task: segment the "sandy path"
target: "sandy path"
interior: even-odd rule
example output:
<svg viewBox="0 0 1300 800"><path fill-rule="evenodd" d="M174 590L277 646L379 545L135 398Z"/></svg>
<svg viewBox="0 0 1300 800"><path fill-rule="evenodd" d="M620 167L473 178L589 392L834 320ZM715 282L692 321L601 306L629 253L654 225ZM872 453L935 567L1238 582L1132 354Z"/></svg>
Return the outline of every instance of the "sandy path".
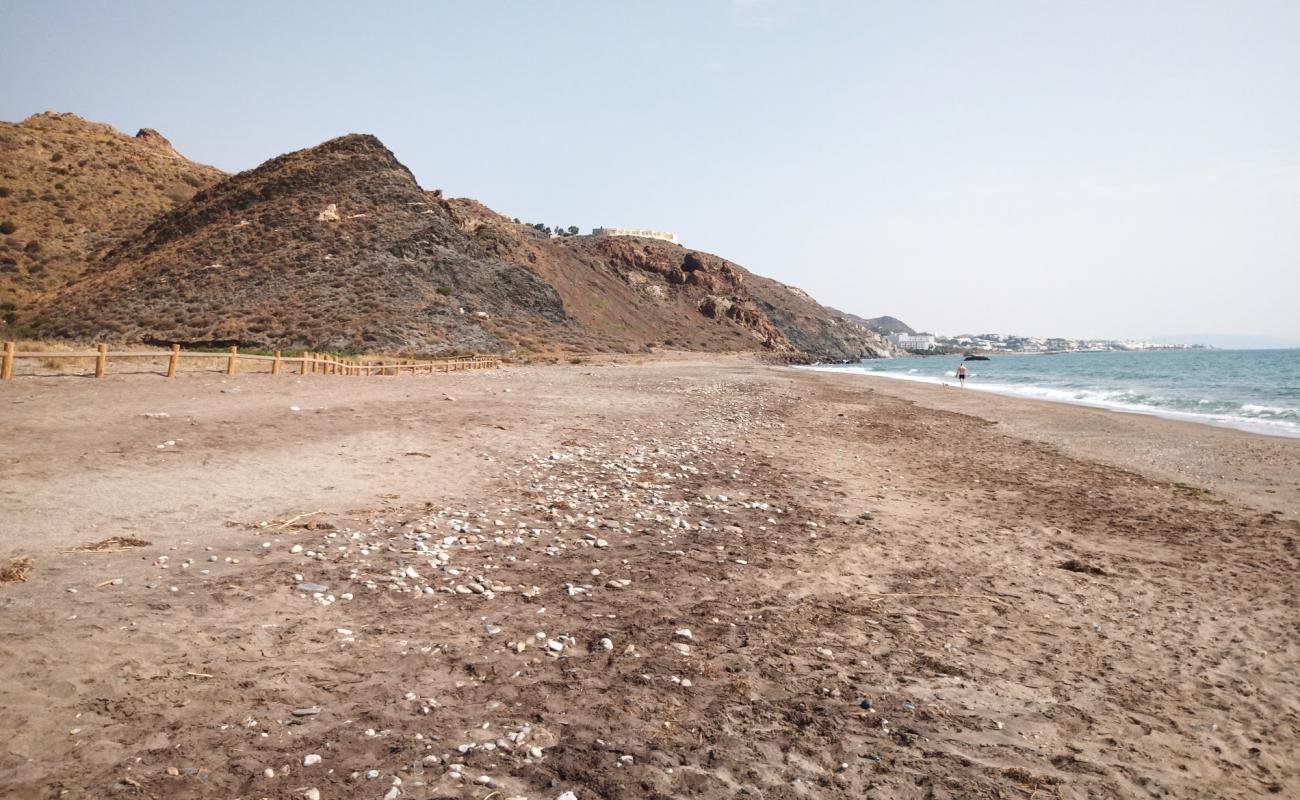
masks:
<svg viewBox="0 0 1300 800"><path fill-rule="evenodd" d="M846 378L745 365L687 363L529 370L373 381L250 378L231 396L217 377L142 384L18 382L3 390L0 555L30 551L38 562L29 582L0 587L0 727L14 732L0 753L0 796L37 797L325 797L582 797L1247 797L1300 795L1300 643L1296 623L1300 533L1293 521L1086 459L972 416L922 408ZM122 532L145 536L152 546L114 554L61 554L67 545ZM296 588L299 578L329 586L319 599ZM278 521L318 508L325 512L281 529ZM1276 480L1296 480L1279 461Z"/></svg>

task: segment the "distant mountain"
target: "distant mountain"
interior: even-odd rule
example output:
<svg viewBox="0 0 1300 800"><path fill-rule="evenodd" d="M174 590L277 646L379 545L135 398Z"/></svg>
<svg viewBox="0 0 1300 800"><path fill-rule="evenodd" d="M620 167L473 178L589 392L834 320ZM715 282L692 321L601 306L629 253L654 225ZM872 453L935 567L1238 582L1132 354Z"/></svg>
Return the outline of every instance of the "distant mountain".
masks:
<svg viewBox="0 0 1300 800"><path fill-rule="evenodd" d="M551 236L467 199L448 199L419 187L411 173L374 136L353 134L273 159L254 169L220 179L89 257L86 277L39 300L25 319L36 336L55 338L358 351L637 352L661 347L700 351L769 351L804 360L852 360L897 352L890 343L845 315L822 306L800 290L755 275L724 259L654 238L600 236Z"/></svg>
<svg viewBox="0 0 1300 800"><path fill-rule="evenodd" d="M21 308L35 298L78 279L103 251L143 229L152 219L186 201L224 176L221 170L186 160L159 132L143 128L133 138L101 123L91 122L72 114L48 112L31 116L20 123L0 122L0 301Z"/></svg>
<svg viewBox="0 0 1300 800"><path fill-rule="evenodd" d="M847 313L846 316L884 336L902 333L902 334L915 335L916 331L899 319L889 316L866 319Z"/></svg>

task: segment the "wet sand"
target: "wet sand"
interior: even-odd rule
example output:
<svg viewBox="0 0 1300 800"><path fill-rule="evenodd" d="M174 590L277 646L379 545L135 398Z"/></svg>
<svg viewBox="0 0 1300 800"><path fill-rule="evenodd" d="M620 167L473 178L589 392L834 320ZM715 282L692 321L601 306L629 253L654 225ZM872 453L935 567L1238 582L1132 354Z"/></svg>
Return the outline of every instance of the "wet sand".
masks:
<svg viewBox="0 0 1300 800"><path fill-rule="evenodd" d="M0 728L11 732L0 753L0 797L462 798L819 797L1251 797L1300 795L1299 528L1296 517L1297 443L1143 417L726 360L543 368L369 380L313 376L34 378L0 386L0 558L29 554L36 564L27 582L0 584ZM116 535L150 542L96 553L74 548Z"/></svg>

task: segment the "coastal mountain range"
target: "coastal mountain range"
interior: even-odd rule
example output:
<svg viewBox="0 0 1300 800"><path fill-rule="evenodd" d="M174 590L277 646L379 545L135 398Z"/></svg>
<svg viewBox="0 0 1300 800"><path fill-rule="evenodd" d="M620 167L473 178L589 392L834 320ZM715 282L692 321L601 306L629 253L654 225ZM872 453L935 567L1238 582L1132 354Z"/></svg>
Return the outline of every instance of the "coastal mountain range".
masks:
<svg viewBox="0 0 1300 800"><path fill-rule="evenodd" d="M822 305L798 289L749 272L724 258L648 237L553 236L465 198L451 199L421 188L409 170L374 136L354 133L272 159L253 169L233 175L183 158L160 133L146 129L132 137L70 114L48 113L0 126L0 302L5 313L0 339L17 334L54 339L350 351L546 353L639 352L669 349L709 352L770 352L794 360L842 361L891 355L897 350L867 321Z"/></svg>

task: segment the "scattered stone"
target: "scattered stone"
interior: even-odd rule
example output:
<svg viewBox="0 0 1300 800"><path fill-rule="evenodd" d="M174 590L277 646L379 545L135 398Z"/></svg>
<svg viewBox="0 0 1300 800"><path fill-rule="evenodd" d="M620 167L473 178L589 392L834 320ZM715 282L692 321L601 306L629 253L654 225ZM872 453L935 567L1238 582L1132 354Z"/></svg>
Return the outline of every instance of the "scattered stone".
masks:
<svg viewBox="0 0 1300 800"><path fill-rule="evenodd" d="M325 593L329 591L329 587L322 584L305 582L297 584L297 590L300 591L312 593Z"/></svg>
<svg viewBox="0 0 1300 800"><path fill-rule="evenodd" d="M307 754L303 760L303 765L306 767L317 765L321 763L322 759L320 755L316 754Z"/></svg>
<svg viewBox="0 0 1300 800"><path fill-rule="evenodd" d="M294 709L291 714L296 717L301 717L314 716L321 713L321 709L317 706ZM318 756L316 760L320 760Z"/></svg>

